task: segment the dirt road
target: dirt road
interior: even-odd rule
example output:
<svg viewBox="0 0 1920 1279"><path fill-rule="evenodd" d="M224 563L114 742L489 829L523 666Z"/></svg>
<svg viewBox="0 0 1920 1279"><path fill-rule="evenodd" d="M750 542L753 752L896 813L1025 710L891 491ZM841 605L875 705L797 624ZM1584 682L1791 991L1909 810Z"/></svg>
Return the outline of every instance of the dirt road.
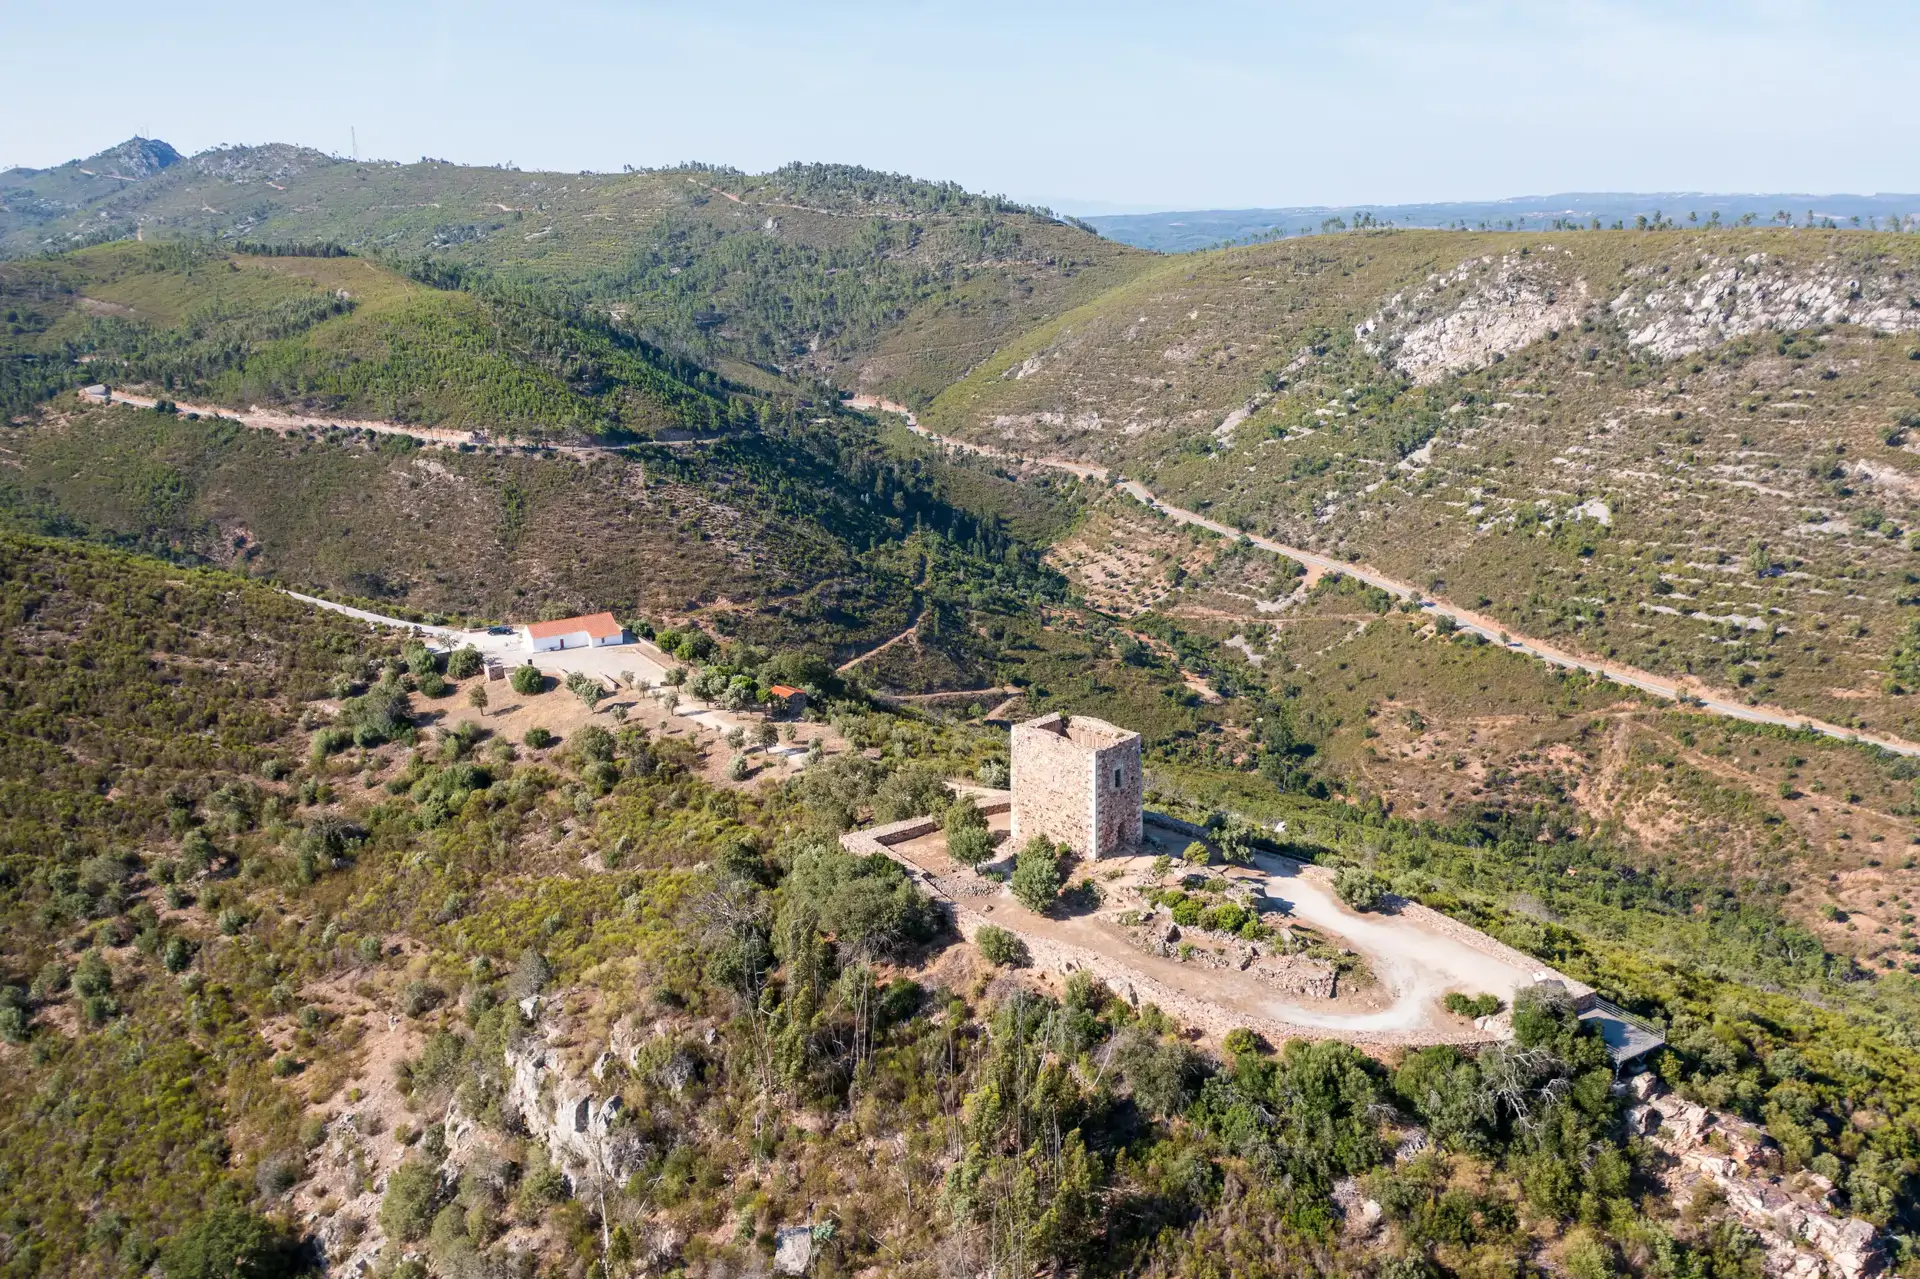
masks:
<svg viewBox="0 0 1920 1279"><path fill-rule="evenodd" d="M321 418L252 406L245 411L173 401L178 413L234 421L253 429L266 430L285 435L317 430L364 431L379 435L404 436L443 448L491 446L509 442L493 439L484 432L443 429L379 420ZM114 389L103 396L87 388L78 392L79 398L90 403L121 403L140 408L153 408L158 401L154 398ZM538 444L542 451L582 457L599 456L620 451L625 445ZM709 442L703 438L657 442L677 446Z"/></svg>
<svg viewBox="0 0 1920 1279"><path fill-rule="evenodd" d="M1561 668L1579 670L1669 700L1687 699L1698 709L1748 722L1813 731L1841 740L1867 743L1897 754L1920 757L1920 744L1883 734L1864 733L1775 706L1751 705L1729 691L1665 677L1627 665L1577 655L1544 641L1518 634L1495 619L1448 602L1427 597L1417 587L1361 564L1342 561L1241 530L1163 501L1138 481L1125 480L1114 487L1177 523L1203 527L1229 537L1243 537L1257 547L1302 563L1310 569L1347 575L1403 599L1416 599L1422 611L1449 618L1461 629ZM923 428L907 407L866 395L849 399L849 407L886 411L903 416L909 429L927 439L955 449L1020 464L1043 466L1112 484L1108 469L1063 459L1028 457L943 436Z"/></svg>

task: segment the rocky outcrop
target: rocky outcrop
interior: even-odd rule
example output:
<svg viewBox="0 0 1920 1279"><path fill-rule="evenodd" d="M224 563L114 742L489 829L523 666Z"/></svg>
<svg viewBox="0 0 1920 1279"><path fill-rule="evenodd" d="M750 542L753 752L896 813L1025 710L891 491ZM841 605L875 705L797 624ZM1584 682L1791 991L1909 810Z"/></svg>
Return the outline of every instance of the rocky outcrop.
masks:
<svg viewBox="0 0 1920 1279"><path fill-rule="evenodd" d="M1874 1227L1865 1220L1839 1215L1832 1204L1833 1185L1825 1177L1805 1172L1789 1176L1778 1173L1779 1157L1765 1133L1749 1123L1666 1092L1655 1076L1643 1073L1629 1081L1626 1121L1631 1131L1645 1136L1671 1160L1662 1177L1677 1209L1687 1206L1704 1188L1713 1187L1723 1195L1729 1212L1759 1237L1766 1252L1766 1272L1781 1279L1865 1279L1883 1269L1886 1255Z"/></svg>
<svg viewBox="0 0 1920 1279"><path fill-rule="evenodd" d="M1481 368L1548 336L1551 332L1577 326L1590 300L1584 279L1562 279L1555 269L1554 248L1547 246L1535 252L1469 259L1450 271L1430 276L1418 290L1393 296L1376 315L1357 326L1354 333L1364 347L1421 384L1432 383L1458 371Z"/></svg>
<svg viewBox="0 0 1920 1279"><path fill-rule="evenodd" d="M1920 308L1915 308L1909 284L1890 270L1882 276L1871 263L1848 263L1834 257L1812 267L1794 267L1762 252L1736 260L1710 257L1696 271L1668 272L1652 267L1638 269L1642 279L1612 300L1611 311L1626 328L1630 342L1664 357L1680 356L1748 334L1765 331L1803 329L1822 324L1851 324L1891 333L1920 330Z"/></svg>
<svg viewBox="0 0 1920 1279"><path fill-rule="evenodd" d="M622 1183L640 1166L646 1155L644 1144L629 1124L621 1123L624 1104L618 1094L598 1085L598 1078L604 1075L605 1053L586 1079L566 1069L563 1057L544 1034L534 1033L505 1051L508 1080L505 1107L525 1128L529 1136L545 1145L552 1160L577 1190L596 1181Z"/></svg>

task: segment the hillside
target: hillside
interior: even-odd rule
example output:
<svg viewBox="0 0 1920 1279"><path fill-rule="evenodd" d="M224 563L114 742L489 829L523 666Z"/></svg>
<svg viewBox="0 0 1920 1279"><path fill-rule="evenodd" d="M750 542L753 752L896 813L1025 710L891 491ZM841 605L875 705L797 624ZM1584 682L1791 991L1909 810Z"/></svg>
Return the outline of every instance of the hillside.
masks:
<svg viewBox="0 0 1920 1279"><path fill-rule="evenodd" d="M259 405L330 416L479 431L498 438L643 438L668 432L708 434L746 422L753 411L718 378L555 301L532 294L480 293L425 285L363 259L342 256L230 254L193 244L122 243L26 262L0 264L0 308L8 318L0 343L0 412L18 413L46 394L90 380L138 384L236 409Z"/></svg>
<svg viewBox="0 0 1920 1279"><path fill-rule="evenodd" d="M215 150L117 179L81 175L130 168L114 159L124 148L53 170L0 173L0 254L25 255L120 238L211 238L224 244L332 242L389 257L432 262L438 271L572 293L617 326L747 380L755 368L922 403L1009 337L1119 281L1151 259L1040 212L933 184L847 166L796 165L759 177L707 167L619 174L531 173L439 163L352 163L296 147Z"/></svg>
<svg viewBox="0 0 1920 1279"><path fill-rule="evenodd" d="M1160 496L1230 523L1389 572L1531 634L1856 726L1920 733L1910 665L1913 500L1920 469L1906 436L1918 424L1908 238L1867 234L1749 231L1474 236L1429 232L1355 233L1178 258L1015 342L941 397L923 419L934 429L1021 452L1093 459L1145 480Z"/></svg>
<svg viewBox="0 0 1920 1279"><path fill-rule="evenodd" d="M781 1229L809 1226L816 1271L937 1276L957 1249L981 1264L1102 1274L1192 1275L1220 1252L1253 1275L1276 1254L1334 1271L1405 1252L1462 1270L1523 1254L1547 1260L1672 1255L1701 1270L1750 1256L1758 1237L1710 1204L1682 1215L1652 1173L1658 1157L1623 1133L1599 1043L1550 1002L1516 1013L1521 1052L1428 1049L1385 1065L1337 1042L1193 1047L1168 1017L1087 979L1051 986L995 965L941 928L901 872L840 853L830 835L862 814L924 811L924 776L979 768L1004 748L996 734L840 700L827 709L857 744L889 745L791 781L720 790L690 772L685 744L606 717L610 731L538 748L453 724L428 657L234 576L11 535L0 539L8 832L0 847L0 1162L10 1269L22 1275L196 1274L250 1252L260 1274L293 1274L302 1242L340 1268L405 1252L437 1272L494 1266L763 1267ZM1913 1061L1896 991L1850 992L1760 909L1659 880L1606 880L1590 846L1511 835L1478 843L1299 794L1283 802L1302 853L1390 868L1395 882L1667 1020L1675 1048L1661 1069L1680 1094L1764 1122L1791 1167L1829 1177L1844 1212L1898 1230L1910 1209L1900 1152L1912 1138ZM1234 770L1193 760L1181 784L1254 798ZM1538 894L1532 915L1499 904L1516 885ZM1029 1140L1028 1126L1061 1135L1060 1161ZM1429 1149L1411 1162L1392 1153L1417 1131ZM557 1102L585 1098L585 1137Z"/></svg>

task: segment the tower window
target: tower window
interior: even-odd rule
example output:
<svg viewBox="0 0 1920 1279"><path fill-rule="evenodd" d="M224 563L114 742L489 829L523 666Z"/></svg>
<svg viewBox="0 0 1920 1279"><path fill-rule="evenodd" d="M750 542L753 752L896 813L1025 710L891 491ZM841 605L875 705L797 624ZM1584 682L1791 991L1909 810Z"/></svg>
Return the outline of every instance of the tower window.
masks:
<svg viewBox="0 0 1920 1279"><path fill-rule="evenodd" d="M1123 772L1121 768L1116 767L1113 774L1113 785L1116 790L1121 789L1123 784Z"/></svg>

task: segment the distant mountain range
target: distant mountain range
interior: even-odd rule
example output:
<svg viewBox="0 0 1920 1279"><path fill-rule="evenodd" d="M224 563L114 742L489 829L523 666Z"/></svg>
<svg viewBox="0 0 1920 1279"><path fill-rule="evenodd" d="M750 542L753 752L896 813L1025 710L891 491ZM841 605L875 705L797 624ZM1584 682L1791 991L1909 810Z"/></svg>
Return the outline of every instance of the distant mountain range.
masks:
<svg viewBox="0 0 1920 1279"><path fill-rule="evenodd" d="M1568 224L1633 227L1638 219L1665 224L1707 223L1717 214L1721 223L1736 223L1747 217L1760 224L1843 225L1911 227L1920 223L1920 194L1724 194L1668 192L1664 193L1567 193L1473 202L1444 202L1392 205L1309 206L1085 216L1082 220L1119 243L1161 252L1189 252L1239 241L1272 239L1368 224L1484 230L1540 230Z"/></svg>

